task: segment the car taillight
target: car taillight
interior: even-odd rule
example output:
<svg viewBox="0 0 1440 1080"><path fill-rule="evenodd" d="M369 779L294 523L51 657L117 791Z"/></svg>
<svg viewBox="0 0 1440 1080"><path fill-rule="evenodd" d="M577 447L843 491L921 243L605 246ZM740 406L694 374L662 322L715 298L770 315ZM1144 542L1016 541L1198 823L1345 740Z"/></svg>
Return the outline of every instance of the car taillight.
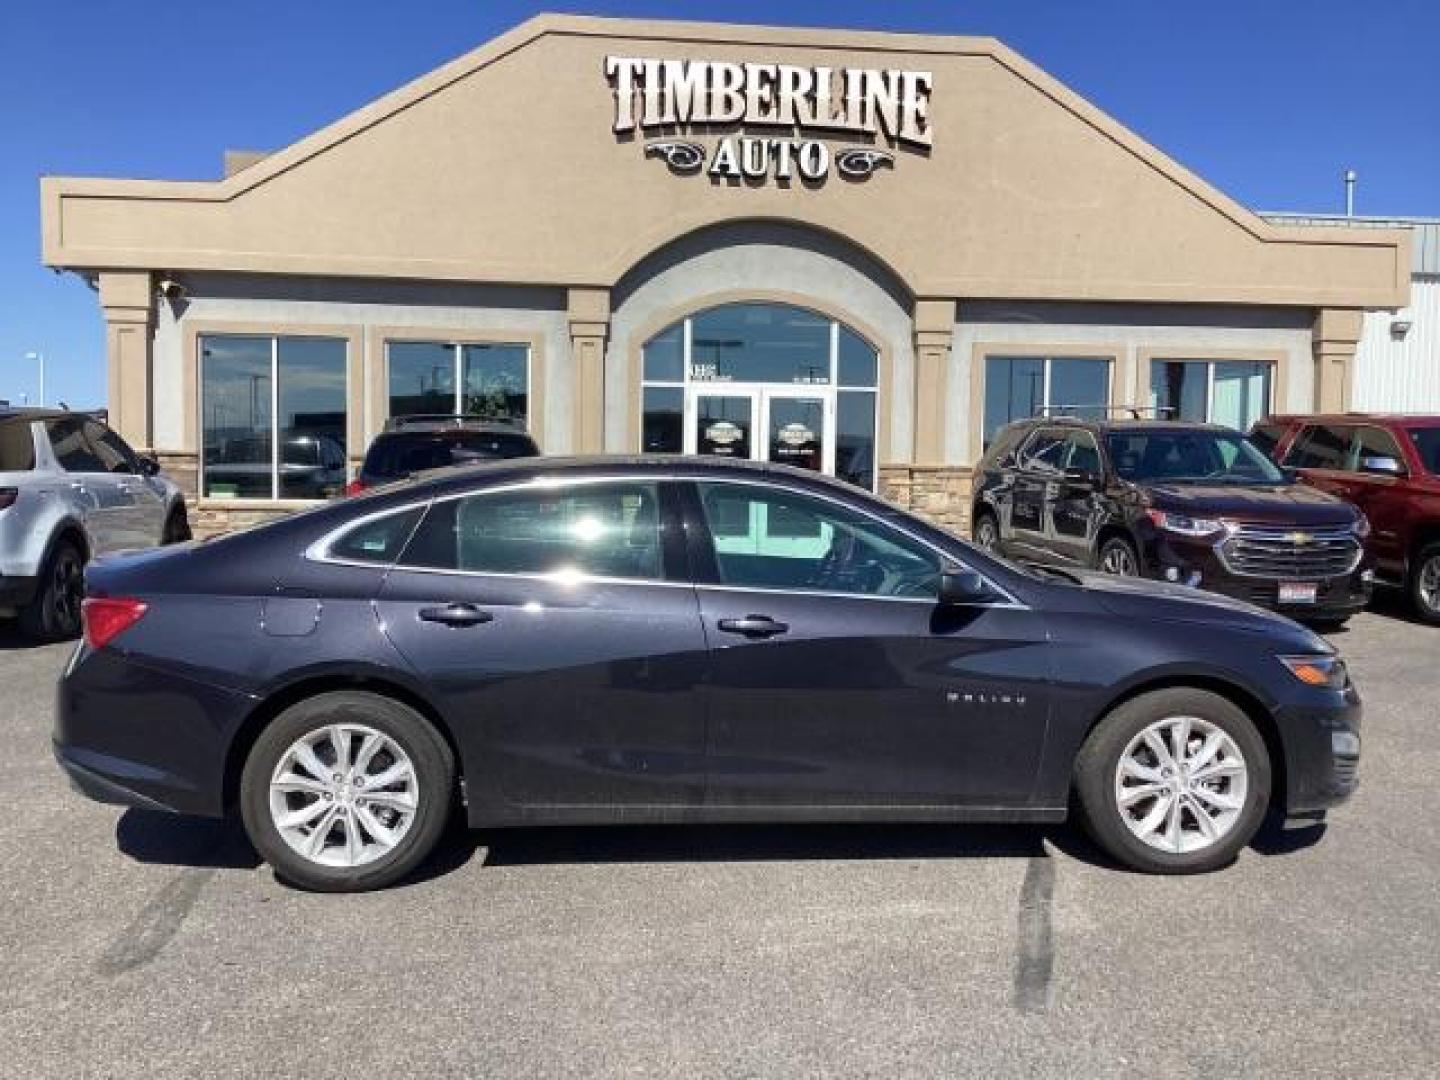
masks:
<svg viewBox="0 0 1440 1080"><path fill-rule="evenodd" d="M136 599L91 597L82 601L82 616L84 639L93 650L102 648L144 616L149 605Z"/></svg>
<svg viewBox="0 0 1440 1080"><path fill-rule="evenodd" d="M0 510L7 508L15 502L18 496L18 489L11 487L0 488Z"/></svg>
<svg viewBox="0 0 1440 1080"><path fill-rule="evenodd" d="M366 488L366 484L361 478L357 477L349 482L345 487L344 492L345 496L353 496L362 493Z"/></svg>

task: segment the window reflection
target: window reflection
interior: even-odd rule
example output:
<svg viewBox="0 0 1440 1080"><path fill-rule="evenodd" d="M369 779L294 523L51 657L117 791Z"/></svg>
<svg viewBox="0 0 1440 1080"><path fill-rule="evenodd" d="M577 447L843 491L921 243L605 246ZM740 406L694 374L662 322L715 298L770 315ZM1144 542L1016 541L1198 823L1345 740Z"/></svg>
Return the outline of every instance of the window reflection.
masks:
<svg viewBox="0 0 1440 1080"><path fill-rule="evenodd" d="M201 386L203 469L202 494L212 498L272 498L271 396L272 340L266 337L204 337L201 342Z"/></svg>
<svg viewBox="0 0 1440 1080"><path fill-rule="evenodd" d="M387 351L389 374L389 416L457 414L525 426L529 415L529 347L523 344L501 343L390 342Z"/></svg>

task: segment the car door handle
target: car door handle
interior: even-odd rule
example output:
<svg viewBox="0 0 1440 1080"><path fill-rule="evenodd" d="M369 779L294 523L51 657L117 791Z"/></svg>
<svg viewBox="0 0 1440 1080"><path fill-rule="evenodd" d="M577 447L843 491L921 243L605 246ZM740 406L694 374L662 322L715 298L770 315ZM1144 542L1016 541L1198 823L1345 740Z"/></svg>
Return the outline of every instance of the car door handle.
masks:
<svg viewBox="0 0 1440 1080"><path fill-rule="evenodd" d="M790 626L765 615L751 614L740 618L728 618L718 620L717 625L721 631L738 634L751 638L767 638L788 632Z"/></svg>
<svg viewBox="0 0 1440 1080"><path fill-rule="evenodd" d="M471 604L465 603L452 603L448 605L424 608L418 612L419 619L456 628L462 628L490 622L494 617L490 612L484 611Z"/></svg>

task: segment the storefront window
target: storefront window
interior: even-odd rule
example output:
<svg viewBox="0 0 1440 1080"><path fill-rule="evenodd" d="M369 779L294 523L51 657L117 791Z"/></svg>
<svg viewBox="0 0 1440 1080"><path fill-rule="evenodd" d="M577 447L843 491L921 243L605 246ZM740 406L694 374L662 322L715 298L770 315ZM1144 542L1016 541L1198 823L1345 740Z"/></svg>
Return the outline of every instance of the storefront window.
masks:
<svg viewBox="0 0 1440 1080"><path fill-rule="evenodd" d="M1271 393L1272 367L1269 363L1247 361L1157 360L1152 361L1150 405L1161 418L1222 424L1243 431L1268 412Z"/></svg>
<svg viewBox="0 0 1440 1080"><path fill-rule="evenodd" d="M208 336L200 340L203 495L209 498L322 499L340 490L346 481L347 345L343 339L306 337Z"/></svg>
<svg viewBox="0 0 1440 1080"><path fill-rule="evenodd" d="M436 414L463 415L527 426L529 409L529 347L521 344L463 344L436 342L389 342L387 349L389 376L389 416Z"/></svg>
<svg viewBox="0 0 1440 1080"><path fill-rule="evenodd" d="M984 378L984 445L988 447L997 430L1011 422L1048 413L1102 419L1108 412L1111 361L1107 358L990 356L986 360Z"/></svg>
<svg viewBox="0 0 1440 1080"><path fill-rule="evenodd" d="M870 490L876 483L877 388L879 357L875 346L844 324L814 311L780 304L742 302L705 310L670 326L646 342L642 350L641 445L642 452L694 453L779 462L830 473Z"/></svg>

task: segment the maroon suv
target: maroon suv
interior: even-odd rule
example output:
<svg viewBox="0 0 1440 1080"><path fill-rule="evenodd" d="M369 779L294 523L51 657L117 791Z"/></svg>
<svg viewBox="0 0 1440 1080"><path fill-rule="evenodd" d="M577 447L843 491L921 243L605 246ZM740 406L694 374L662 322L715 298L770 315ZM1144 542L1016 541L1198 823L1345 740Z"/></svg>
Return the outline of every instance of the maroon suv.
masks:
<svg viewBox="0 0 1440 1080"><path fill-rule="evenodd" d="M1306 482L1353 502L1366 514L1372 529L1368 542L1379 580L1405 588L1418 614L1428 622L1440 623L1440 416L1396 415L1347 413L1338 415L1276 416L1259 421L1251 431L1251 439L1284 467L1296 470Z"/></svg>

